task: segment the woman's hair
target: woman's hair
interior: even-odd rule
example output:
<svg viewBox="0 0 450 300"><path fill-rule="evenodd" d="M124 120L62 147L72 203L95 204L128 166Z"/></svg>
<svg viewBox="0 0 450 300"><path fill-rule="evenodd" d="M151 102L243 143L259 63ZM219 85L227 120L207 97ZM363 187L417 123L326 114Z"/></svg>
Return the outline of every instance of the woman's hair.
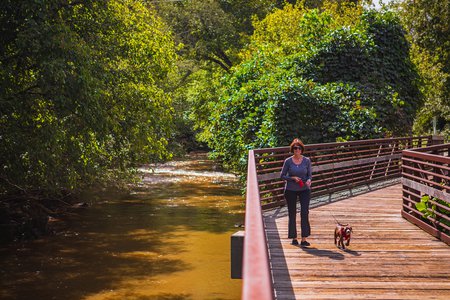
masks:
<svg viewBox="0 0 450 300"><path fill-rule="evenodd" d="M290 152L294 153L293 148L295 146L299 146L301 149L302 153L304 153L305 147L303 143L300 139L296 138L295 138L290 145Z"/></svg>

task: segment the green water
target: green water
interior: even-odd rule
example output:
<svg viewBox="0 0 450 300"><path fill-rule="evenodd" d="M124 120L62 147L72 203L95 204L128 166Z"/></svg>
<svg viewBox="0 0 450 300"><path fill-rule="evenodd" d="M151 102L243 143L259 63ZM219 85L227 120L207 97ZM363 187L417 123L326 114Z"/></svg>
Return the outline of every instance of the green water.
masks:
<svg viewBox="0 0 450 300"><path fill-rule="evenodd" d="M93 201L87 197L84 201L93 204L88 208L79 210L71 219L69 227L58 235L27 243L16 244L0 250L0 299L220 299L240 299L241 281L230 279L230 236L239 229L234 225L243 222L243 200L235 177L229 174L214 171L215 165L203 156L197 156L189 160L173 162L156 168L154 173L144 168L144 182L128 196L113 196L101 201Z"/></svg>

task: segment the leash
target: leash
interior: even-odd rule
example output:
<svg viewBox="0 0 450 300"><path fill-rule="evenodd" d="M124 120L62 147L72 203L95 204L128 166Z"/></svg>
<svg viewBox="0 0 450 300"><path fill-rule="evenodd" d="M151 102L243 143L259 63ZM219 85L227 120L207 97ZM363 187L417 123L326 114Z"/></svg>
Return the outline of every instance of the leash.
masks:
<svg viewBox="0 0 450 300"><path fill-rule="evenodd" d="M348 224L346 225L344 225L338 221L337 220L334 216L334 215L330 213L330 214L333 218L335 221L337 225L344 226L348 226Z"/></svg>

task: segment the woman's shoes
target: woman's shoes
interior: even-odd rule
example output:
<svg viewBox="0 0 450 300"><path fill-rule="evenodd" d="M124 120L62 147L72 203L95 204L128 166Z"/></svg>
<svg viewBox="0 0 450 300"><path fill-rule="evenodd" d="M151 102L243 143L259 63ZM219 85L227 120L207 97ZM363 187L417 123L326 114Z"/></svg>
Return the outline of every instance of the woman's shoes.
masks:
<svg viewBox="0 0 450 300"><path fill-rule="evenodd" d="M306 241L303 241L299 244L302 246L310 246L310 243ZM298 242L297 243L298 245Z"/></svg>
<svg viewBox="0 0 450 300"><path fill-rule="evenodd" d="M306 241L301 241L300 246L310 246L310 243ZM291 245L299 245L299 243L297 239L293 239L291 243Z"/></svg>

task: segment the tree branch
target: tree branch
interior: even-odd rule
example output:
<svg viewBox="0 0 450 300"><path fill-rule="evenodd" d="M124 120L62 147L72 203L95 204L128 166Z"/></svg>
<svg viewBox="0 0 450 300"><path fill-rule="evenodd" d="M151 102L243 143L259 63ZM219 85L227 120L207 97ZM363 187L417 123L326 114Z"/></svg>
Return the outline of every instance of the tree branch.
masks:
<svg viewBox="0 0 450 300"><path fill-rule="evenodd" d="M19 190L23 191L23 192L27 193L27 190L9 181L8 178L7 178L4 176L0 176L0 178L7 182L10 185L15 187Z"/></svg>
<svg viewBox="0 0 450 300"><path fill-rule="evenodd" d="M229 58L222 49L223 48L217 47L215 53L219 57L227 64L228 68L228 69L232 67L233 64Z"/></svg>
<svg viewBox="0 0 450 300"><path fill-rule="evenodd" d="M229 72L230 67L228 66L223 62L218 59L215 58L210 56L205 56L206 59L211 61L217 64L221 67L226 71Z"/></svg>
<svg viewBox="0 0 450 300"><path fill-rule="evenodd" d="M175 87L171 88L172 92L173 91L177 89L183 85L186 80L193 72L192 70L187 70L185 74L183 76L179 82Z"/></svg>

